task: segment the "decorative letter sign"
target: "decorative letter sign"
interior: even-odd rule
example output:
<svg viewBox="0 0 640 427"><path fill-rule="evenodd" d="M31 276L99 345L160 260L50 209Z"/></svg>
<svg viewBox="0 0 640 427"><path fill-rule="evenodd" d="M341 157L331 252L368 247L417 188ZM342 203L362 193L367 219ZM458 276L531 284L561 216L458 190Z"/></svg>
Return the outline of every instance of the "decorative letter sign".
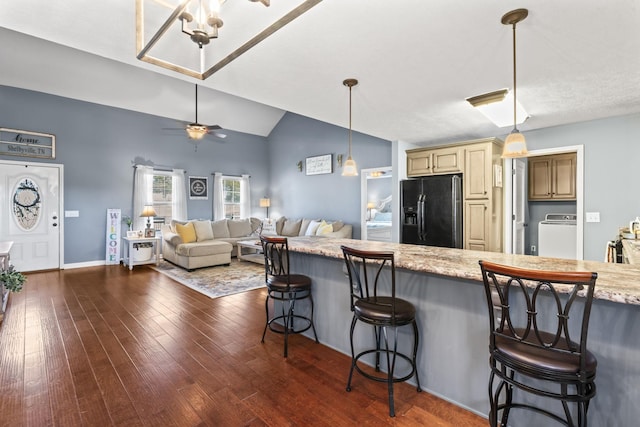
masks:
<svg viewBox="0 0 640 427"><path fill-rule="evenodd" d="M107 212L106 239L106 264L108 265L120 263L120 252L121 230L121 209L108 209Z"/></svg>

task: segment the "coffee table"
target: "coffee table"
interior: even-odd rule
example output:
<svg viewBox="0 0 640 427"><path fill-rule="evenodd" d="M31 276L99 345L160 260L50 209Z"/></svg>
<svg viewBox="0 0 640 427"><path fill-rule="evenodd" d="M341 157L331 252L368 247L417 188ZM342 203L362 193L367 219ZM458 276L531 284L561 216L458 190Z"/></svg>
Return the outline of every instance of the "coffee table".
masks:
<svg viewBox="0 0 640 427"><path fill-rule="evenodd" d="M237 258L240 260L257 263L260 264L264 264L264 256L262 252L262 246L260 240L248 240L237 242Z"/></svg>

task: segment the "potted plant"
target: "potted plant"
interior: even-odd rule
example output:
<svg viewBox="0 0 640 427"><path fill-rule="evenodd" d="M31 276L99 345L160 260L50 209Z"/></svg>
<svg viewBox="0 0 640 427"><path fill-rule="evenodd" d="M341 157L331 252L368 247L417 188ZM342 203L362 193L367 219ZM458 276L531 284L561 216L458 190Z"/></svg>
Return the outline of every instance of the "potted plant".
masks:
<svg viewBox="0 0 640 427"><path fill-rule="evenodd" d="M133 222L131 217L129 216L123 216L121 221L127 225L127 228L130 232L132 229L132 224Z"/></svg>
<svg viewBox="0 0 640 427"><path fill-rule="evenodd" d="M26 280L26 276L19 272L15 270L14 266L9 266L8 270L0 271L0 288L2 292L2 312L5 311L8 300L9 292L20 292Z"/></svg>

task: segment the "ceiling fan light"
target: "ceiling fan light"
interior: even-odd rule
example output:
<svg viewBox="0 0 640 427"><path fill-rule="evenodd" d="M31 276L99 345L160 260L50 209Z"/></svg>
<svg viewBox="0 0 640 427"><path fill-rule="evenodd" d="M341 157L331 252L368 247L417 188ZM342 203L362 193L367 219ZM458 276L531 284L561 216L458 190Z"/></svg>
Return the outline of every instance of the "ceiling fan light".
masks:
<svg viewBox="0 0 640 427"><path fill-rule="evenodd" d="M207 127L200 125L189 125L186 129L187 134L190 139L199 140L203 138L207 133L208 130Z"/></svg>
<svg viewBox="0 0 640 427"><path fill-rule="evenodd" d="M515 129L507 136L503 149L502 158L515 158L526 157L528 156L528 152L524 135L519 132L517 128L513 128Z"/></svg>
<svg viewBox="0 0 640 427"><path fill-rule="evenodd" d="M358 176L358 172L356 162L349 156L344 164L342 174L342 176Z"/></svg>

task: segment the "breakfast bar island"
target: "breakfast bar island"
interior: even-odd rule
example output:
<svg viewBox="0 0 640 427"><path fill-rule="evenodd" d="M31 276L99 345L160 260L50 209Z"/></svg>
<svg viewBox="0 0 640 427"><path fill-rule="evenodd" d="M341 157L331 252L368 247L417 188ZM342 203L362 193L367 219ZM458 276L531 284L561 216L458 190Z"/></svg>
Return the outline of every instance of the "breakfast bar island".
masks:
<svg viewBox="0 0 640 427"><path fill-rule="evenodd" d="M588 336L588 347L598 360L596 380L597 394L590 404L588 414L589 426L635 426L640 418L640 297L640 270L637 266L579 261L381 242L311 237L289 238L291 271L312 277L316 329L320 342L350 356L349 331L351 317L348 286L341 245L364 250L382 250L395 252L397 295L416 305L420 337L418 361L421 386L424 390L486 417L489 410L487 386L489 377L489 322L479 260L532 269L570 271L592 271L598 273ZM510 418L510 426L547 426L550 420L528 411L514 410ZM552 401L536 400L539 404L560 411L561 407ZM409 334L400 328L401 345L409 345ZM358 342L371 340L371 332L360 334L356 331ZM353 388L365 379L355 376ZM349 366L343 366L346 385Z"/></svg>

